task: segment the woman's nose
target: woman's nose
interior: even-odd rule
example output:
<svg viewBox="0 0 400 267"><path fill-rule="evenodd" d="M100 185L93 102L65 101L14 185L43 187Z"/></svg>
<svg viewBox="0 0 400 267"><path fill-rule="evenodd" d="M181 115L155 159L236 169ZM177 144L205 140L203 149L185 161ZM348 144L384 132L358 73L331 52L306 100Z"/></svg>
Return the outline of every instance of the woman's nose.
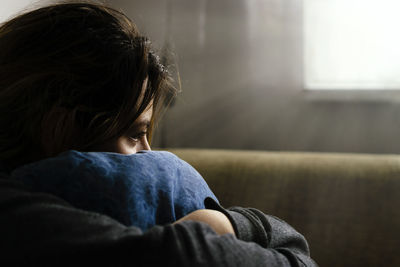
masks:
<svg viewBox="0 0 400 267"><path fill-rule="evenodd" d="M140 142L138 147L137 145L137 150L136 152L143 150L151 150L151 149L150 145L146 136L145 135L141 141Z"/></svg>

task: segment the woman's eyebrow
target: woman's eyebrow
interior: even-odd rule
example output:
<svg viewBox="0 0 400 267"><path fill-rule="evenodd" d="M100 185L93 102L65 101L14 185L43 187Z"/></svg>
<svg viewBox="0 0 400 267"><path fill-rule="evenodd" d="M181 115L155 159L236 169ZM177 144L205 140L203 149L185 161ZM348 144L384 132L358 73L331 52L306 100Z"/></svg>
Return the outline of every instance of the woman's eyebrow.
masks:
<svg viewBox="0 0 400 267"><path fill-rule="evenodd" d="M151 123L150 120L140 120L142 121L135 122L133 123L132 128L137 128L144 127L149 128Z"/></svg>

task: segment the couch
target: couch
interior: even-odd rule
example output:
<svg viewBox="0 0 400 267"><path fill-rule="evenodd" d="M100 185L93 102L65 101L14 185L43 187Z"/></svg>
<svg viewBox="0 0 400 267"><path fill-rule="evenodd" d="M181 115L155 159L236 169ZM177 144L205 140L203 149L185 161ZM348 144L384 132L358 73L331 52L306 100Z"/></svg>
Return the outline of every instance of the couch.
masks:
<svg viewBox="0 0 400 267"><path fill-rule="evenodd" d="M392 155L380 155L278 152L193 149L169 149L174 153L194 166L203 176L224 207L234 206L255 207L268 214L275 215L285 220L305 236L309 243L312 257L320 266L400 266L400 156Z"/></svg>

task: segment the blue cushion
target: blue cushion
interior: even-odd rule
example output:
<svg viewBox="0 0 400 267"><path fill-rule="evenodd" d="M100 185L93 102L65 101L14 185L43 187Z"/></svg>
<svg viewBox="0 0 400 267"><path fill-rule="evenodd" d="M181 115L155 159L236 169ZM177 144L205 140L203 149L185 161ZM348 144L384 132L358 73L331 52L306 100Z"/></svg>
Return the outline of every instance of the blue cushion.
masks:
<svg viewBox="0 0 400 267"><path fill-rule="evenodd" d="M133 225L145 230L157 224L161 225L171 223L178 219L195 210L204 208L204 198L209 197L217 200L215 196L199 173L187 163L171 153L158 151L143 151L137 154L127 155L105 152L80 152L71 150L54 157L20 167L13 171L11 175L13 179L23 181L35 191L51 193L57 195L76 207L108 215L126 225Z"/></svg>

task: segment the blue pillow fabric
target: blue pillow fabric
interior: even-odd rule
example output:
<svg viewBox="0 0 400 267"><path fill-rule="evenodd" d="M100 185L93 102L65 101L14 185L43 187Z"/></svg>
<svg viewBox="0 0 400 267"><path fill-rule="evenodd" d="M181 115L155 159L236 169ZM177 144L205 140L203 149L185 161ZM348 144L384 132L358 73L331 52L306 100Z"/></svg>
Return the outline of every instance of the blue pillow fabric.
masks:
<svg viewBox="0 0 400 267"><path fill-rule="evenodd" d="M171 153L159 151L143 151L136 154L128 155L106 152L80 152L71 150L57 156L23 166L16 169L11 173L12 178L22 181L36 191L55 194L68 202L75 207L108 215L126 225L133 225L145 230L155 225L161 225L171 223L193 211L204 208L204 198L211 197L217 201L215 196L199 173L187 163Z"/></svg>

